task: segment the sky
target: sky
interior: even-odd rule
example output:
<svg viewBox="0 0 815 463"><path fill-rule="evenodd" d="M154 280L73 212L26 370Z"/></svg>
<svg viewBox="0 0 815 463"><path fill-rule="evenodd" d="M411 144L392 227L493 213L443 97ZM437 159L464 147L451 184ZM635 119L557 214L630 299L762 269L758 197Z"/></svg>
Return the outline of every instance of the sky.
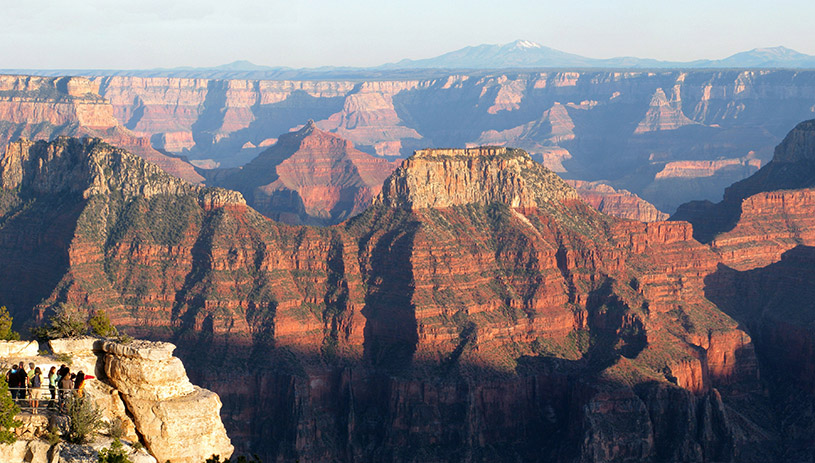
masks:
<svg viewBox="0 0 815 463"><path fill-rule="evenodd" d="M719 0L668 2L657 0L501 0L415 0L407 1L383 0L226 0L74 0L0 0L0 69L142 69L185 66L206 67L242 60L269 66L309 67L332 66L373 66L399 60L429 58L470 45L507 43L522 38L556 49L593 58L628 56L676 61L723 58L738 52L761 47L785 46L815 56L815 34L811 24L815 14L815 3L811 0L783 1Z"/></svg>

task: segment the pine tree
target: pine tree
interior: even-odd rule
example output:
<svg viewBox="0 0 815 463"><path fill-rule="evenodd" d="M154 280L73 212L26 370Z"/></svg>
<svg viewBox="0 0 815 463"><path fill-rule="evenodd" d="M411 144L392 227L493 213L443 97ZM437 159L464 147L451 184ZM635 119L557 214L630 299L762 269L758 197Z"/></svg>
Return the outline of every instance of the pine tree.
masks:
<svg viewBox="0 0 815 463"><path fill-rule="evenodd" d="M19 340L20 338L19 333L14 332L12 329L12 324L13 320L8 310L5 306L0 306L0 340Z"/></svg>
<svg viewBox="0 0 815 463"><path fill-rule="evenodd" d="M21 411L16 403L12 400L4 374L0 379L0 444L9 444L16 441L16 437L12 431L12 428L20 427L22 423L14 418Z"/></svg>

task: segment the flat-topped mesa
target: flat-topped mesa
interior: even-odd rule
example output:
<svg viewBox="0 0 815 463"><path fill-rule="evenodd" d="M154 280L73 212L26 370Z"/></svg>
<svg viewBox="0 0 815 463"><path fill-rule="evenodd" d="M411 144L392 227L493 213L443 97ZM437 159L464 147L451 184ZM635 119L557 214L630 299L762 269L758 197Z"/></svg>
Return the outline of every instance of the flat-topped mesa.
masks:
<svg viewBox="0 0 815 463"><path fill-rule="evenodd" d="M197 196L202 207L209 208L231 204L244 205L245 201L240 193L219 188L206 188L195 185L166 173L160 167L122 149L114 147L97 138L81 138L58 137L54 142L22 140L9 143L4 156L0 161L0 188L8 190L19 188L39 194L77 194L87 198L96 195L107 195L115 191L127 198L138 196L148 197L164 194Z"/></svg>
<svg viewBox="0 0 815 463"><path fill-rule="evenodd" d="M502 203L514 208L536 208L548 203L559 203L569 200L578 200L577 192L554 173L536 162L524 150L499 147L477 147L458 149L432 149L418 150L399 167L385 182L381 192L374 202L390 207L433 208L444 208L472 204Z"/></svg>

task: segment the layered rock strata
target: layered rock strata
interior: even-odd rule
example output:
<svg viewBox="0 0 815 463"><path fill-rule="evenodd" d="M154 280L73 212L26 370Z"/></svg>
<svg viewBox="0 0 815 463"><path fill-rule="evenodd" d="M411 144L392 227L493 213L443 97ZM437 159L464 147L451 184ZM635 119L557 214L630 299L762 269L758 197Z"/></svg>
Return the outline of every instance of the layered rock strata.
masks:
<svg viewBox="0 0 815 463"><path fill-rule="evenodd" d="M328 225L337 223L361 212L369 206L373 197L378 193L384 180L396 166L355 149L352 143L344 139L316 128L313 121L309 121L303 128L295 132L281 135L277 143L242 168L230 170L212 172L208 183L240 191L247 199L250 206L267 216L287 223Z"/></svg>
<svg viewBox="0 0 815 463"><path fill-rule="evenodd" d="M8 143L21 137L50 140L60 136L84 136L99 137L124 148L158 165L167 172L193 182L199 182L203 179L190 164L180 159L164 155L153 148L149 138L141 137L125 128L114 116L114 108L107 99L99 95L100 84L90 79L79 77L64 77L56 78L25 76L0 76L0 147L5 148Z"/></svg>
<svg viewBox="0 0 815 463"><path fill-rule="evenodd" d="M784 430L763 398L754 343L737 321L706 298L706 278L719 270L719 254L692 238L693 228L686 222L643 223L606 216L582 201L575 190L520 150L493 148L418 151L388 178L371 208L341 225L328 228L294 227L270 221L245 205L236 194L172 181L160 170L154 174L135 157L102 143L66 141L35 144L0 171L3 183L0 256L46 260L36 243L44 236L18 230L36 230L33 212L52 214L66 224L50 255L62 258L48 275L19 272L41 289L24 299L9 286L0 287L17 320L38 320L62 302L89 312L103 307L117 325L157 339L173 339L194 380L217 391L224 400L224 421L243 451L257 451L266 459L409 461L422 460L514 461L541 458L566 461L713 460L764 461ZM160 409L151 415L136 401L162 393L148 383L141 391L122 391L144 417L133 416L136 427L176 408ZM126 362L154 354L125 353L105 374L142 375ZM163 373L155 378L188 392L188 382ZM130 168L148 169L149 175L136 175ZM162 373L166 356L155 359ZM68 178L81 183L67 189Z"/></svg>
<svg viewBox="0 0 815 463"><path fill-rule="evenodd" d="M705 201L696 201L682 205L674 216L678 220L687 220L695 224L695 237L706 242L716 239L715 247L722 248L729 264L734 263L736 248L740 242L749 241L753 238L758 238L777 250L771 252L771 260L763 259L757 263L763 266L777 259L783 251L790 248L792 243L807 244L809 229L806 218L798 215L807 215L809 188L815 186L815 121L805 121L796 126L776 148L773 159L753 175L728 187L721 202L715 204ZM750 252L755 258L757 254Z"/></svg>
<svg viewBox="0 0 815 463"><path fill-rule="evenodd" d="M632 192L667 212L692 199L718 200L724 187L753 173L748 169L719 169L710 177L656 179L654 175L672 162L700 162L743 158L752 151L757 159L766 162L785 133L801 120L812 117L815 105L814 73L807 71L704 70L690 71L563 71L547 72L497 72L459 73L425 80L381 79L374 81L269 81L123 77L93 77L101 95L110 101L119 124L153 139L164 149L232 167L244 164L261 152L260 144L313 118L321 129L335 132L371 154L408 157L413 150L430 146L457 146L491 144L523 148L548 167L586 181L604 180Z"/></svg>
<svg viewBox="0 0 815 463"><path fill-rule="evenodd" d="M616 217L646 222L664 221L668 219L669 215L660 211L651 204L636 195L625 190L618 190L606 184L597 182L588 182L576 180L566 180L568 184L575 188L580 197L599 211Z"/></svg>

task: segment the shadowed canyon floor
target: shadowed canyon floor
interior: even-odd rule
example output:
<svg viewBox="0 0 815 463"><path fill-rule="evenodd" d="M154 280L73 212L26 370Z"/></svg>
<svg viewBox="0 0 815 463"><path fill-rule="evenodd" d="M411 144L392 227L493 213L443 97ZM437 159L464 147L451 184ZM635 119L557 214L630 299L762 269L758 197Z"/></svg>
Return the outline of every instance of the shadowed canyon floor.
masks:
<svg viewBox="0 0 815 463"><path fill-rule="evenodd" d="M339 225L326 228L291 226L272 221L247 206L239 193L188 184L135 156L97 140L61 139L51 142L13 142L0 164L0 257L0 293L19 323L37 323L61 302L89 312L103 307L116 324L141 336L174 341L192 379L222 396L224 422L238 451L255 451L267 461L625 461L785 461L786 456L811 457L805 410L788 422L779 396L793 390L802 403L811 403L812 335L785 333L786 325L767 323L772 335L757 331L755 317L768 311L739 304L730 294L755 280L722 266L736 265L715 247L698 243L688 222L639 223L604 215L582 201L574 189L522 151L500 147L417 151L386 179L371 208ZM785 372L773 367L772 336L789 338ZM787 271L783 260L768 272Z"/></svg>

